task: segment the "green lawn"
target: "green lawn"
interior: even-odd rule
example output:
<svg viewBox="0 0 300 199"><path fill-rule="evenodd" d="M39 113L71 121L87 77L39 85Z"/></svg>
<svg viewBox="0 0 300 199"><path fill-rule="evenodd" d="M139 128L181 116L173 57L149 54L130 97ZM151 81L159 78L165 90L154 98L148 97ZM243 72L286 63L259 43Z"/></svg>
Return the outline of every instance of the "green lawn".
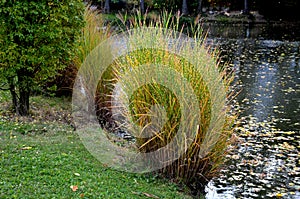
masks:
<svg viewBox="0 0 300 199"><path fill-rule="evenodd" d="M66 104L66 99L36 97L31 99L35 108L30 118L19 118L10 114L3 108L0 112L0 198L114 198L191 198L180 191L176 185L149 174L149 175L132 174L114 170L102 164L93 157L86 149L81 142L78 135L66 122L67 112L61 104ZM7 107L4 102L0 100L1 107ZM49 111L48 116L44 111Z"/></svg>
<svg viewBox="0 0 300 199"><path fill-rule="evenodd" d="M113 170L103 165L92 156L84 147L76 133L66 132L48 132L38 135L25 135L14 133L10 130L6 131L2 129L0 133L0 198L189 198L182 193L180 193L175 185L148 175L131 174ZM79 186L76 191L71 190L71 186Z"/></svg>

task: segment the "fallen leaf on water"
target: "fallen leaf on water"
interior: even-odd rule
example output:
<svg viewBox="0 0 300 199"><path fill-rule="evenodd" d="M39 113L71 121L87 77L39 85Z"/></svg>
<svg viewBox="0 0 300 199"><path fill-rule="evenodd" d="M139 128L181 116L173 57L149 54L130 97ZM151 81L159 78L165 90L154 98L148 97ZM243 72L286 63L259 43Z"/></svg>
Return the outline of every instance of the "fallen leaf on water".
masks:
<svg viewBox="0 0 300 199"><path fill-rule="evenodd" d="M232 155L231 158L237 160L240 158L239 155Z"/></svg>
<svg viewBox="0 0 300 199"><path fill-rule="evenodd" d="M284 196L286 194L282 193L278 193L277 192L276 197L280 198Z"/></svg>
<svg viewBox="0 0 300 199"><path fill-rule="evenodd" d="M295 132L293 131L287 131L282 133L285 133L283 134L290 135L295 134Z"/></svg>
<svg viewBox="0 0 300 199"><path fill-rule="evenodd" d="M69 187L73 190L71 191L75 191L74 192L78 190L78 186L76 185L72 185Z"/></svg>

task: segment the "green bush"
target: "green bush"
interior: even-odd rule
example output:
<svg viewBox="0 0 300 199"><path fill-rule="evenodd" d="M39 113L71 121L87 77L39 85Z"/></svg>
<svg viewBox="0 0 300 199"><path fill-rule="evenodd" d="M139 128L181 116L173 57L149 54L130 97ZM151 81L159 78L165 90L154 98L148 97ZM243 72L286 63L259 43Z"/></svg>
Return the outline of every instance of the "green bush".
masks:
<svg viewBox="0 0 300 199"><path fill-rule="evenodd" d="M71 63L64 69L60 71L58 76L56 76L55 80L49 83L48 86L54 86L52 85L58 86L54 93L58 96L64 95L71 96L73 87L77 74L78 70L81 66L85 59L91 51L103 41L109 37L111 33L110 29L110 25L105 25L103 14L99 13L97 10L93 10L89 4L85 8L84 14L84 18L85 24L81 31L79 42L75 56Z"/></svg>
<svg viewBox="0 0 300 199"><path fill-rule="evenodd" d="M83 25L83 16L84 6L82 0L54 1L48 1L44 0L38 1L19 1L5 0L0 2L0 57L1 61L0 70L0 76L6 79L7 86L11 93L13 105L16 112L21 115L27 115L29 112L29 97L33 88L42 85L47 81L55 76L58 71L63 69L73 58L80 32Z"/></svg>

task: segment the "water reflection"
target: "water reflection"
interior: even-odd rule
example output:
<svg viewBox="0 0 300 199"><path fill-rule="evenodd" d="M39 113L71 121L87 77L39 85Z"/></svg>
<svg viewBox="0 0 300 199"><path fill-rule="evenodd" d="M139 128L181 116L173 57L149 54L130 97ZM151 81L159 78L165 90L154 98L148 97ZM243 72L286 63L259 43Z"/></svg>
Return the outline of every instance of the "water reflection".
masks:
<svg viewBox="0 0 300 199"><path fill-rule="evenodd" d="M265 40L270 40L293 41L300 41L300 22L290 23L264 23L260 24L248 23L242 23L235 24L229 23L223 22L225 23L207 23L203 24L203 29L207 31L208 29L208 37L210 38L214 37L215 39L220 37L230 39L240 39L249 38Z"/></svg>
<svg viewBox="0 0 300 199"><path fill-rule="evenodd" d="M212 199L223 198L272 198L276 197L291 198L300 198L300 161L299 163L300 130L300 39L297 41L267 40L262 37L259 39L250 39L254 34L250 29L243 32L250 38L244 38L245 34L236 39L228 38L212 38L208 39L208 43L220 49L223 62L228 62L230 66L234 71L236 84L236 88L242 91L236 100L236 104L235 108L239 111L241 121L241 125L238 130L241 138L237 148L228 155L228 168L222 172L220 177L210 182L208 186L206 198ZM262 34L265 29L261 28L259 34Z"/></svg>
<svg viewBox="0 0 300 199"><path fill-rule="evenodd" d="M299 48L300 42L287 42L268 40L258 40L246 39L242 40L224 39L210 39L209 43L217 47L221 50L222 60L228 62L235 71L235 79L241 92L237 99L241 107L241 116L254 116L260 121L274 122L276 127L282 130L300 130L299 118L300 114L300 64L299 59L300 55Z"/></svg>

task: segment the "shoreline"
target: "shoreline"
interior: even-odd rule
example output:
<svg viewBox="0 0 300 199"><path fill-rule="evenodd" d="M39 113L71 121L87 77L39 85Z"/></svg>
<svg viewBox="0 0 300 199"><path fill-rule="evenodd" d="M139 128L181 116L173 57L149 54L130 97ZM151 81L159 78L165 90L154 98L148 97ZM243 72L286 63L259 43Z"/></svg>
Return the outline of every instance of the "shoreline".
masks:
<svg viewBox="0 0 300 199"><path fill-rule="evenodd" d="M217 12L213 14L206 14L202 17L201 18L202 21L206 23L222 23L227 24L225 23L232 24L261 24L265 25L267 24L286 25L288 24L293 25L300 26L300 21L295 20L291 21L285 20L278 19L280 20L265 19L264 16L259 14L258 11L251 11L249 16L242 13L239 11L234 11L227 13L221 12ZM192 18L196 18L194 17L189 17Z"/></svg>

